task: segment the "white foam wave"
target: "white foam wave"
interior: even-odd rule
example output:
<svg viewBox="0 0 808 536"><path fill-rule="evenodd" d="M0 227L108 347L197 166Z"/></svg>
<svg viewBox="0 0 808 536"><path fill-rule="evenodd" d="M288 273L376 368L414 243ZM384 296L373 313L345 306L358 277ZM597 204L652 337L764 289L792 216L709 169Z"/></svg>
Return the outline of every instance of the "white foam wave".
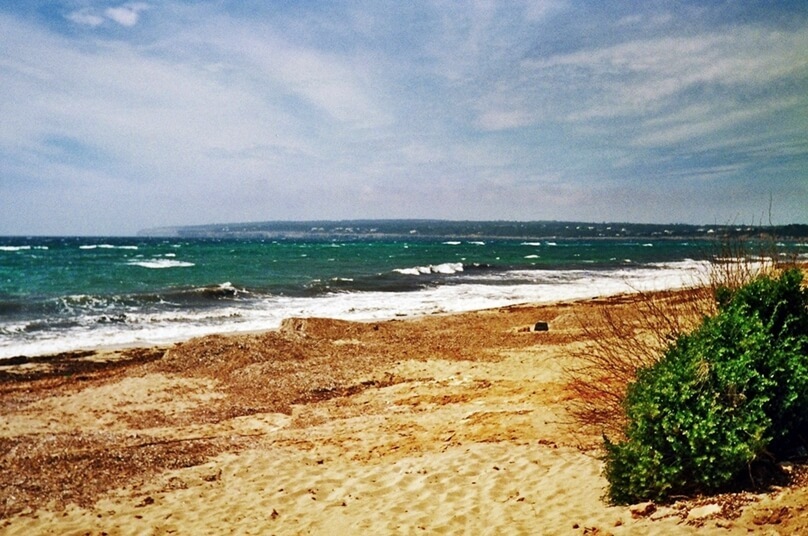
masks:
<svg viewBox="0 0 808 536"><path fill-rule="evenodd" d="M459 245L463 243L460 241L446 241L442 243L445 245Z"/></svg>
<svg viewBox="0 0 808 536"><path fill-rule="evenodd" d="M128 264L134 266L138 266L151 269L161 269L183 267L191 267L196 265L190 262L174 260L172 259L161 258L159 259L130 261Z"/></svg>
<svg viewBox="0 0 808 536"><path fill-rule="evenodd" d="M394 269L393 271L404 275L416 275L414 276L429 274L452 274L462 272L464 268L463 263L442 263L444 264L422 266L407 268Z"/></svg>
<svg viewBox="0 0 808 536"><path fill-rule="evenodd" d="M27 251L34 250L47 250L50 248L47 246L40 246L23 245L19 246L0 246L0 251L9 252Z"/></svg>
<svg viewBox="0 0 808 536"><path fill-rule="evenodd" d="M397 317L469 311L525 303L550 303L564 300L583 299L640 291L681 288L704 283L710 263L694 261L682 261L673 263L662 263L641 268L625 268L609 270L526 270L495 274L475 274L473 283L437 286L415 292L368 292L338 293L315 297L270 296L260 299L225 303L221 306L199 310L168 310L146 313L134 311L127 312L123 321L100 323L88 317L85 325L63 330L37 332L36 338L22 341L12 333L8 338L0 332L0 358L22 355L39 355L88 348L165 344L214 333L259 331L277 328L283 319L295 316L332 318L361 321L384 320ZM220 288L233 288L231 283L223 283Z"/></svg>
<svg viewBox="0 0 808 536"><path fill-rule="evenodd" d="M104 243L100 244L92 244L80 245L79 249L85 250L104 249L111 249L134 250L139 250L138 246L134 245L116 245Z"/></svg>

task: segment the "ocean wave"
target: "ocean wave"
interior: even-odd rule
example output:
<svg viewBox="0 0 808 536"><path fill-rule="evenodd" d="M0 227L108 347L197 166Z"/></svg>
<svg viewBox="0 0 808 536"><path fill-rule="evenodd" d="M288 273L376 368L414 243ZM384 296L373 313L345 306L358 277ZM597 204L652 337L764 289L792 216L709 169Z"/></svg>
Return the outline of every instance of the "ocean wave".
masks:
<svg viewBox="0 0 808 536"><path fill-rule="evenodd" d="M82 295L71 296L67 301L74 309L74 315L59 315L27 322L21 327L15 319L5 323L0 333L0 358L23 354L36 355L72 349L118 345L167 343L209 333L265 330L277 328L283 318L294 316L317 316L350 320L375 320L414 315L475 310L521 303L537 303L586 298L636 291L693 286L708 268L709 262L688 261L596 270L533 270L491 271L468 266L468 274L452 284L404 287L417 290L379 291L349 290L345 292L323 292L308 296L253 294L228 282L205 287L180 289L171 293L117 297L113 299ZM456 272L463 267L458 262L412 269L418 274L438 273L442 270Z"/></svg>
<svg viewBox="0 0 808 536"><path fill-rule="evenodd" d="M56 298L56 302L62 308L71 309L76 308L100 310L111 306L119 301L117 296L106 297L84 294L74 294Z"/></svg>
<svg viewBox="0 0 808 536"><path fill-rule="evenodd" d="M247 289L237 287L227 282L219 285L170 289L153 292L103 295L85 294L75 294L40 300L0 296L0 327L9 325L14 322L27 322L34 318L39 323L37 329L44 329L47 325L56 326L65 318L79 319L80 325L91 325L97 323L121 323L128 320L127 316L136 313L150 314L164 310L205 309L220 306L224 303L245 302L255 299L256 295Z"/></svg>
<svg viewBox="0 0 808 536"><path fill-rule="evenodd" d="M16 251L29 251L33 249L44 250L48 249L48 246L33 246L25 245L23 246L0 246L0 251L6 251L10 253L14 253Z"/></svg>
<svg viewBox="0 0 808 536"><path fill-rule="evenodd" d="M415 267L394 269L393 272L405 275L411 275L444 274L448 275L464 271L464 265L461 263L442 263L444 264L420 266Z"/></svg>
<svg viewBox="0 0 808 536"><path fill-rule="evenodd" d="M201 296L208 299L229 299L252 294L245 289L236 287L230 282L224 282L224 283L217 285L201 287L192 289L190 292L198 296Z"/></svg>
<svg viewBox="0 0 808 536"><path fill-rule="evenodd" d="M138 266L150 269L161 269L183 267L191 267L196 265L190 262L174 260L173 259L159 258L161 259L143 260L134 260L126 263L133 266Z"/></svg>
<svg viewBox="0 0 808 536"><path fill-rule="evenodd" d="M79 249L85 250L104 249L112 249L133 250L137 250L140 248L135 245L116 245L105 243L100 244L90 244L80 245Z"/></svg>

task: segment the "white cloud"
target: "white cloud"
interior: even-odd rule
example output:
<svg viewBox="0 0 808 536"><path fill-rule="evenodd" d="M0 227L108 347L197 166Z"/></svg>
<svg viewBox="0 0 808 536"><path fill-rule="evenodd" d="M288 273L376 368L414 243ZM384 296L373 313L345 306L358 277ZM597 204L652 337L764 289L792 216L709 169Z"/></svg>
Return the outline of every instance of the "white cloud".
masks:
<svg viewBox="0 0 808 536"><path fill-rule="evenodd" d="M516 109L510 109L506 110L487 110L482 113L477 120L477 124L481 129L493 131L506 130L525 126L531 124L533 120L533 116L525 111Z"/></svg>
<svg viewBox="0 0 808 536"><path fill-rule="evenodd" d="M195 173L203 167L216 165L205 155L212 150L239 150L259 144L274 145L291 150L304 150L307 143L296 133L295 118L264 99L255 87L188 65L146 55L124 43L76 47L66 40L40 32L37 28L3 25L0 18L0 44L11 56L1 67L0 89L6 97L0 107L4 120L0 125L0 149L14 147L29 154L38 153L41 142L49 136L66 136L102 151L110 157L101 165L128 174L133 170L152 169L143 179L158 180L164 177ZM47 79L31 75L47 73Z"/></svg>
<svg viewBox="0 0 808 536"><path fill-rule="evenodd" d="M563 0L545 0L541 1L531 0L527 0L521 3L524 10L524 15L527 20L533 22L542 20L554 12L560 11L566 7L567 2Z"/></svg>
<svg viewBox="0 0 808 536"><path fill-rule="evenodd" d="M623 27L631 27L631 26L647 28L651 26L663 26L673 21L673 15L670 13L646 14L645 13L641 14L636 13L622 17L622 18L617 21L617 25Z"/></svg>
<svg viewBox="0 0 808 536"><path fill-rule="evenodd" d="M803 99L796 97L778 99L770 99L754 107L744 107L730 99L725 99L725 102L708 105L704 103L686 107L680 110L644 122L643 127L644 132L632 141L632 145L638 147L663 147L686 142L697 142L704 143L704 139L717 133L725 132L724 143L730 145L736 142L739 136L732 133L747 124L760 124L774 114L799 107ZM741 137L751 144L748 137L751 128L741 130ZM715 141L710 147L716 149Z"/></svg>
<svg viewBox="0 0 808 536"><path fill-rule="evenodd" d="M65 17L72 22L81 25L92 27L98 27L108 21L111 21L125 27L132 27L138 24L141 13L149 9L151 5L141 2L131 2L115 7L110 7L100 12L88 7L79 9L68 13Z"/></svg>
<svg viewBox="0 0 808 536"><path fill-rule="evenodd" d="M801 80L808 76L808 35L803 28L768 30L750 26L733 26L725 30L687 36L664 36L633 39L617 44L523 60L517 67L501 76L473 101L474 125L485 132L502 133L523 139L532 138L538 157L533 160L540 169L564 171L580 186L601 182L613 174L619 174L622 185L633 184L648 176L671 176L681 182L687 177L709 177L729 184L755 171L758 178L767 176L763 169L776 176L777 159L804 158L804 147L797 149L805 125L789 118L804 116L808 98L799 88Z"/></svg>
<svg viewBox="0 0 808 536"><path fill-rule="evenodd" d="M534 76L566 76L577 83L570 90L585 90L588 84L595 96L587 106L569 114L570 119L584 121L591 119L643 114L666 105L685 91L703 85L717 86L725 91L736 90L740 87L762 88L778 79L805 71L808 66L808 57L800 51L808 50L808 34L802 29L790 32L778 31L764 31L749 27L736 27L725 32L689 37L669 37L633 41L599 49L587 50L543 59L526 61L524 67L533 72Z"/></svg>
<svg viewBox="0 0 808 536"><path fill-rule="evenodd" d="M149 5L145 3L129 3L116 7L107 8L104 12L105 16L111 20L123 26L128 27L134 26L138 23L141 12L148 9Z"/></svg>
<svg viewBox="0 0 808 536"><path fill-rule="evenodd" d="M265 91L278 101L293 96L324 113L331 119L353 128L372 128L389 124L392 119L382 103L380 96L384 95L386 89L379 84L379 73L375 72L371 59L361 55L340 55L290 43L265 27L252 27L248 24L242 24L235 29L232 22L225 19L216 19L207 28L203 46L216 48L218 54L225 56L236 68L240 75L259 80ZM192 47L200 44L196 36L186 43Z"/></svg>
<svg viewBox="0 0 808 536"><path fill-rule="evenodd" d="M451 84L461 87L489 83L488 77L511 67L511 63L516 59L530 46L534 29L552 9L550 2L524 3L502 3L480 1L471 3L468 9L446 6L435 11L436 28L424 42L424 52L434 75L441 77Z"/></svg>
<svg viewBox="0 0 808 536"><path fill-rule="evenodd" d="M0 195L39 196L48 207L61 195L71 203L69 218L102 205L113 221L116 207L127 216L126 231L157 224L280 218L388 216L521 218L610 217L601 192L612 186L616 196L645 181L649 202L664 193L654 176L682 185L677 195L686 199L688 177L728 182L779 164L799 168L805 157L803 117L808 101L799 84L808 74L808 33L794 23L776 30L764 25L695 26L683 33L681 13L656 15L638 8L637 16L610 19L597 9L587 20L585 4L566 14L557 2L496 3L482 0L464 4L432 0L414 6L369 4L291 9L270 2L248 13L226 13L227 2L114 3L101 6L83 0L60 22L94 28L149 28L130 43L125 33L57 32L52 26L0 13ZM618 217L646 216L626 201ZM14 215L0 211L0 218L13 223Z"/></svg>

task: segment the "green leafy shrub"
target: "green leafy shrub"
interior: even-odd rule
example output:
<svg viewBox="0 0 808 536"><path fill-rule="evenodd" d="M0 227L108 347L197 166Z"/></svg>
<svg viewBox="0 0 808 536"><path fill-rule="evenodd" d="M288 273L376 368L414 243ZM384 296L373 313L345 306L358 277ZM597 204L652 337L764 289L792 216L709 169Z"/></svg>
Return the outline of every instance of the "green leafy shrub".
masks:
<svg viewBox="0 0 808 536"><path fill-rule="evenodd" d="M617 503L664 499L674 495L717 491L747 472L750 465L762 456L777 456L806 442L800 435L808 422L808 295L801 287L801 271L788 270L776 278L763 276L734 291L718 291L719 312L689 334L680 336L654 365L639 371L635 382L629 386L625 406L628 421L623 442L614 443L606 439L606 469L610 498Z"/></svg>
<svg viewBox="0 0 808 536"><path fill-rule="evenodd" d="M784 271L776 278L769 276L760 276L734 291L725 288L719 288L716 297L720 311L732 306L744 307L749 314L756 314L767 323L767 329L778 339L808 334L808 290L802 288L802 273L799 269L793 268Z"/></svg>
<svg viewBox="0 0 808 536"><path fill-rule="evenodd" d="M724 303L719 302L719 311L741 307L745 314L760 318L772 339L772 348L762 355L757 364L759 371L774 382L768 395L770 399L767 410L776 424L773 433L773 443L769 449L775 452L784 452L806 443L805 432L808 428L808 290L802 288L802 272L797 269L783 271L779 278L759 277L730 295L729 300Z"/></svg>

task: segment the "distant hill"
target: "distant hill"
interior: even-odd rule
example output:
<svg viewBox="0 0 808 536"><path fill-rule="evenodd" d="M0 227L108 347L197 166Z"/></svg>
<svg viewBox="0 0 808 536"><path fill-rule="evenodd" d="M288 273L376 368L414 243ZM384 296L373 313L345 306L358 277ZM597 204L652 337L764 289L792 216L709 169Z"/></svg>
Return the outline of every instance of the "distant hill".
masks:
<svg viewBox="0 0 808 536"><path fill-rule="evenodd" d="M571 222L555 221L459 221L437 220L346 220L342 221L276 221L151 228L141 231L139 236L202 238L232 238L239 239L262 238L354 238L387 236L417 238L513 238L517 239L540 238L678 238L761 237L775 237L781 239L808 238L808 225L796 224L777 226L660 224Z"/></svg>

